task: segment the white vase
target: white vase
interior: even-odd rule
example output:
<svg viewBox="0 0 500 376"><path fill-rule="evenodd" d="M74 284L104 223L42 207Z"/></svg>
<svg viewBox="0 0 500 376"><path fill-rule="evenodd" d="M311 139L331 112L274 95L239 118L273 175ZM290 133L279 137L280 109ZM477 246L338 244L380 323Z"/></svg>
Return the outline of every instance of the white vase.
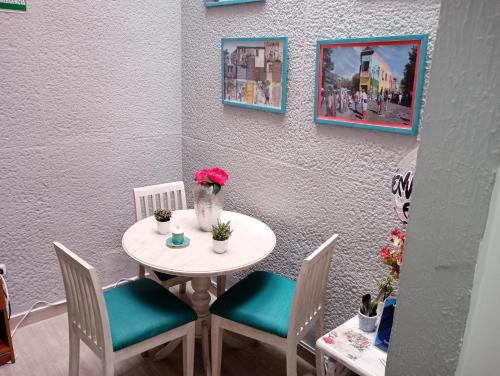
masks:
<svg viewBox="0 0 500 376"><path fill-rule="evenodd" d="M169 234L170 230L170 221L163 222L157 221L157 229L159 233L164 235Z"/></svg>
<svg viewBox="0 0 500 376"><path fill-rule="evenodd" d="M216 194L213 193L213 186L202 186L197 183L194 192L194 208L199 226L204 231L210 231L213 226L217 225L217 222L223 210L224 190L223 188Z"/></svg>
<svg viewBox="0 0 500 376"><path fill-rule="evenodd" d="M367 316L358 311L359 324L359 328L363 331L366 332L372 332L375 330L376 324L378 317L377 315L370 317Z"/></svg>
<svg viewBox="0 0 500 376"><path fill-rule="evenodd" d="M212 248L215 253L217 253L221 254L226 252L228 248L229 239L222 241L220 241L212 239L213 243L212 244Z"/></svg>

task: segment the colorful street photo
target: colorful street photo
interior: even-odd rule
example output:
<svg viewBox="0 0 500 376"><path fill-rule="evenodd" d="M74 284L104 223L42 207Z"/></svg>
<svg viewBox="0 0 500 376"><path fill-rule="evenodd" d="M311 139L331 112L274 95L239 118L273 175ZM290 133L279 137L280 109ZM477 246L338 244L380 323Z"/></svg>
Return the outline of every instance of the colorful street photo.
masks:
<svg viewBox="0 0 500 376"><path fill-rule="evenodd" d="M385 41L337 43L333 41L320 44L319 49L316 108L316 120L341 125L357 126L407 131L413 133L417 128L419 101L421 88L417 83L422 79L420 71L422 42L419 38L412 40L393 40Z"/></svg>
<svg viewBox="0 0 500 376"><path fill-rule="evenodd" d="M286 70L287 38L261 38L247 38L243 39L222 39L223 80L223 104L236 105L276 112L284 112L286 96Z"/></svg>

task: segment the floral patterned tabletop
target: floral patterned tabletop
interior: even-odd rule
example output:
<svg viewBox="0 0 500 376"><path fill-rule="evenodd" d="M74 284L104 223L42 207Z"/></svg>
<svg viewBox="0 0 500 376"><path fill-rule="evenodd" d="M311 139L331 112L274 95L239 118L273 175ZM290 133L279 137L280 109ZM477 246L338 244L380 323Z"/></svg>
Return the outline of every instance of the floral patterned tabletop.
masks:
<svg viewBox="0 0 500 376"><path fill-rule="evenodd" d="M376 332L366 333L360 330L358 326L358 317L356 316L318 339L316 345L320 349L329 357L343 365L361 376L385 376L385 365L387 354L378 348L374 346Z"/></svg>

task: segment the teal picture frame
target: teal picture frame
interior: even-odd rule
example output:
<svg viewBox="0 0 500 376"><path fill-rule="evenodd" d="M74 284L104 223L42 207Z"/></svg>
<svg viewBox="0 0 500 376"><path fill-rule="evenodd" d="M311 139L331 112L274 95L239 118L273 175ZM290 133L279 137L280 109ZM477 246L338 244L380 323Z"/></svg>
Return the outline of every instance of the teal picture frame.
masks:
<svg viewBox="0 0 500 376"><path fill-rule="evenodd" d="M316 61L314 95L314 122L318 124L335 125L373 130L410 135L417 135L419 127L421 106L425 75L425 66L427 54L428 38L428 34L417 34L413 35L407 35L376 37L340 39L332 40L318 40L316 47ZM409 125L399 125L367 120L340 119L335 117L329 118L321 114L324 90L322 82L323 71L322 70L322 47L326 45L338 47L346 47L364 45L370 46L408 44L414 42L418 49L417 53L414 80L412 100L410 110ZM360 63L360 75L361 73L361 61ZM334 81L336 76L332 74Z"/></svg>
<svg viewBox="0 0 500 376"><path fill-rule="evenodd" d="M222 6L234 5L250 3L260 2L264 2L267 0L224 0L216 2L210 2L206 0L204 0L204 6L208 8Z"/></svg>
<svg viewBox="0 0 500 376"><path fill-rule="evenodd" d="M221 38L221 99L223 105L257 110L282 114L286 114L287 92L288 66L288 37L250 37L246 38ZM268 106L257 104L251 104L227 100L225 97L225 63L224 46L229 43L261 42L271 42L274 41L280 41L283 45L283 51L281 77L281 106L277 107Z"/></svg>

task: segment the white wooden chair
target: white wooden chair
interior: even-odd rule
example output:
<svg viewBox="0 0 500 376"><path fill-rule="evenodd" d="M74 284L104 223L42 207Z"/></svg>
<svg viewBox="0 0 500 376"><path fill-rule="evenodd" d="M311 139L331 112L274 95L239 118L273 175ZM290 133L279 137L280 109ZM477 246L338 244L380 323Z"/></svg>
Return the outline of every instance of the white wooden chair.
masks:
<svg viewBox="0 0 500 376"><path fill-rule="evenodd" d="M95 269L83 260L59 243L55 242L54 246L60 263L67 300L70 351L69 376L78 376L79 370L80 339L102 360L104 376L114 376L115 362L137 355L170 341L181 338L183 342L183 360L184 376L193 376L194 371L195 313L189 306L151 279L143 279L121 285L103 293Z"/></svg>
<svg viewBox="0 0 500 376"><path fill-rule="evenodd" d="M154 211L160 208L174 210L182 210L187 209L186 198L184 184L182 181L168 183L134 188L134 200L135 204L136 220L139 221L147 217L154 215ZM150 271L149 275L159 282L165 287L169 288L180 284L180 293L185 293L186 289L186 283L191 278L175 276L155 271ZM139 277L142 278L145 274L145 269L143 265L139 265Z"/></svg>
<svg viewBox="0 0 500 376"><path fill-rule="evenodd" d="M142 187L134 189L134 196L136 215L136 220L138 221L153 215L155 210L162 208L173 210L182 210L187 209L185 189L182 181L174 182ZM185 293L186 289L186 283L191 278L175 276L163 273L154 270L150 275L162 284L164 287L169 288L180 284L180 293ZM221 276L217 278L217 295L221 294L225 289L225 276ZM144 277L145 273L145 268L141 265L139 267L139 277Z"/></svg>
<svg viewBox="0 0 500 376"><path fill-rule="evenodd" d="M212 314L212 376L220 376L221 368L223 333L226 329L279 347L286 351L287 376L297 376L297 345L304 336L308 329L314 325L317 339L322 335L323 329L325 294L331 260L338 235L334 235L304 260L298 278L296 282L287 278L269 272L254 272L233 286L213 304L210 310ZM318 366L322 365L324 361L319 355L317 359Z"/></svg>

